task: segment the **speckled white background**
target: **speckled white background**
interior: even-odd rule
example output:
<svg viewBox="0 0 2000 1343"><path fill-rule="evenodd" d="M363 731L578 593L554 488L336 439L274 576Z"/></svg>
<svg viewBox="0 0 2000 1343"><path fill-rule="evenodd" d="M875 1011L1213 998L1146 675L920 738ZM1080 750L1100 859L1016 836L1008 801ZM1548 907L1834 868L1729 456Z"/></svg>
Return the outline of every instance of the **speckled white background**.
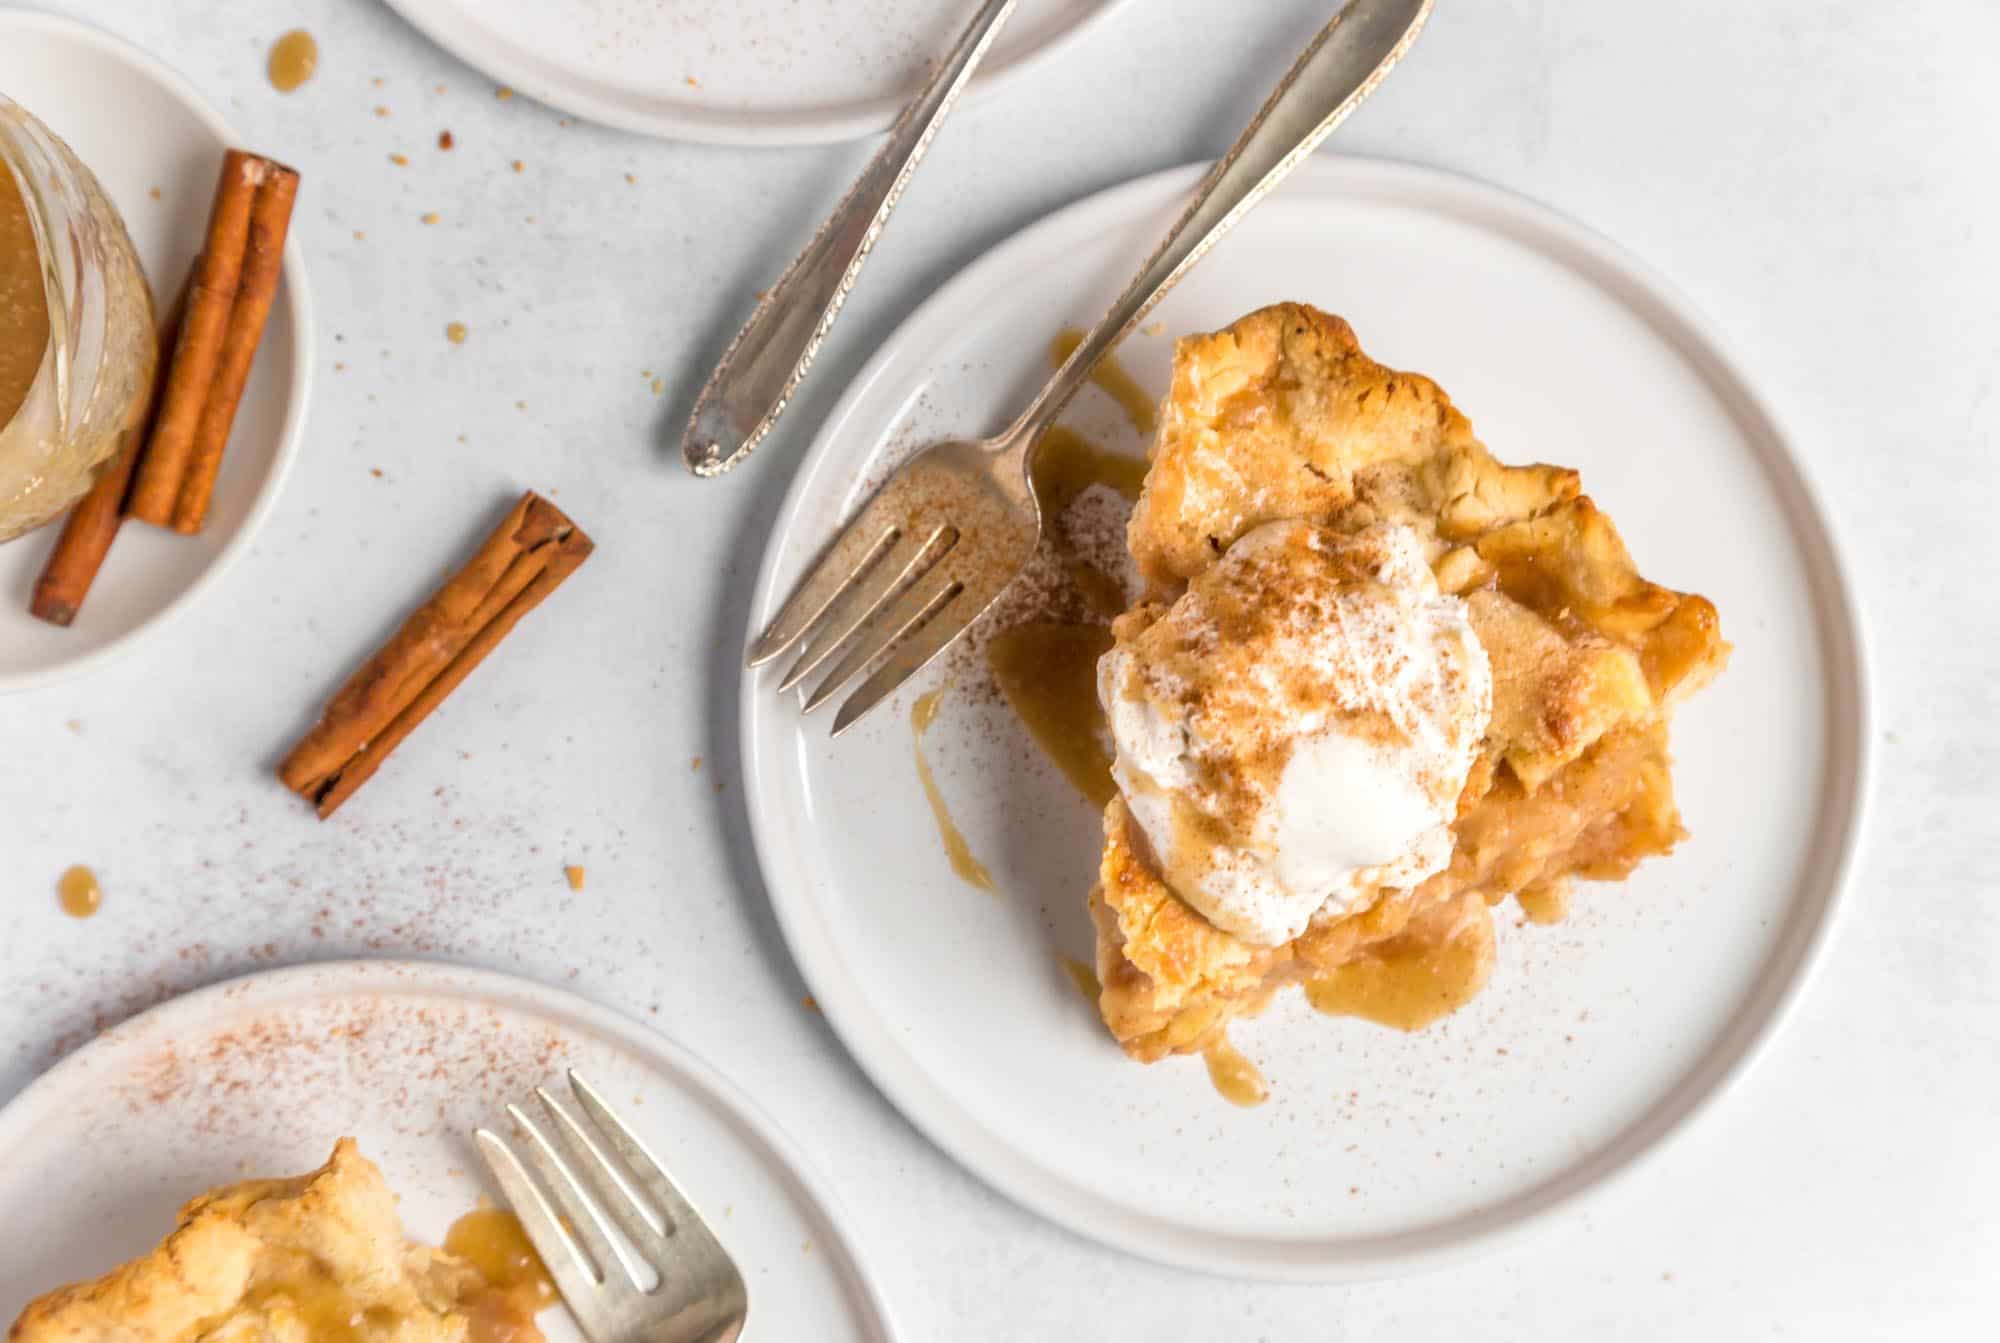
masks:
<svg viewBox="0 0 2000 1343"><path fill-rule="evenodd" d="M912 1338L1974 1337L1999 1309L2000 907L1994 895L2000 695L1992 678L2000 459L1990 427L2000 338L2000 191L1991 174L2000 12L1983 0L1606 3L1602 0L1447 0L1410 62L1340 135L1341 147L1459 168L1545 200L1610 234L1656 265L1714 317L1806 445L1852 552L1876 657L1880 779L1867 857L1840 936L1790 1030L1744 1087L1667 1157L1528 1244L1438 1278L1335 1289L1236 1285L1155 1268L1088 1245L1019 1211L952 1166L885 1105L810 1011L763 899L736 787L734 663L762 536L813 422L892 325L961 264L1050 208L1131 175L1219 151L1329 4L1149 0L994 101L964 109L938 143L780 439L723 485L692 482L670 454L687 398L732 328L846 182L867 150L727 151L663 144L577 125L492 87L365 0L64 3L179 66L256 143L306 171L297 229L315 280L322 368L306 449L267 533L206 603L131 659L81 682L0 701L0 1098L101 1025L192 985L284 960L375 953L443 956L565 985L659 1025L722 1067L777 1115L826 1174ZM524 484L556 491L601 549L330 824L315 824L268 770L333 684ZM261 80L268 41L301 24L322 38L320 77L287 100ZM106 910L81 925L56 912L53 879L77 860L101 871ZM564 862L589 867L584 894L562 884Z"/></svg>

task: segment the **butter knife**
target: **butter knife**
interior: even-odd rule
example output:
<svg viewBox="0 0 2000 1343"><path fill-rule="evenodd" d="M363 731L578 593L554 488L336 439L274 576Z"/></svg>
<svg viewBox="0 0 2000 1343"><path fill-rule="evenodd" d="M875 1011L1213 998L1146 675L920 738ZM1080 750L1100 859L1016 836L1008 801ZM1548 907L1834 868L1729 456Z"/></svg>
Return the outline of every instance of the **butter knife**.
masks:
<svg viewBox="0 0 2000 1343"><path fill-rule="evenodd" d="M972 74L1015 9L1018 0L985 0L959 39L892 126L883 145L799 257L767 293L730 345L696 399L682 442L683 459L697 477L717 477L749 455L775 425L808 370L900 196Z"/></svg>

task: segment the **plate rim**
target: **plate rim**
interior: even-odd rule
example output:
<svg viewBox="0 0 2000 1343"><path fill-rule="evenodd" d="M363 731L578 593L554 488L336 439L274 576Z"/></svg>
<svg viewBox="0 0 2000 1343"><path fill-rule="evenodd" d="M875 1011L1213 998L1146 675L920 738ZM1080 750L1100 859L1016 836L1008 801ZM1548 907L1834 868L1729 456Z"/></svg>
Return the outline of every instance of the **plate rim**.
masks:
<svg viewBox="0 0 2000 1343"><path fill-rule="evenodd" d="M775 879L782 836L759 741L781 706L754 668L741 673L739 733L751 834L766 892L791 954L844 1047L890 1102L948 1156L998 1192L1057 1225L1157 1263L1235 1278L1312 1282L1361 1281L1442 1267L1517 1241L1626 1181L1715 1115L1781 1035L1818 972L1851 895L1874 791L1874 692L1864 619L1832 509L1792 435L1717 326L1659 272L1604 234L1522 193L1463 174L1391 159L1322 153L1301 166L1293 181L1339 195L1362 186L1411 206L1450 209L1528 243L1626 304L1685 360L1756 437L1755 459L1772 477L1808 568L1810 609L1835 673L1822 726L1833 755L1852 760L1820 781L1819 825L1834 837L1803 878L1817 897L1816 918L1775 944L1766 963L1786 972L1780 982L1752 985L1714 1038L1665 1094L1597 1150L1496 1205L1372 1241L1386 1249L1357 1251L1326 1240L1277 1242L1251 1237L1191 1239L1185 1228L1083 1189L967 1116L962 1104L922 1075L845 972L837 945L814 926L823 917L816 901ZM815 434L773 520L747 612L744 647L777 605L777 558L799 523L819 465L904 345L987 274L1091 218L1125 218L1135 200L1165 209L1211 166L1199 162L1144 175L1091 194L1045 215L964 265L891 333L863 367Z"/></svg>
<svg viewBox="0 0 2000 1343"><path fill-rule="evenodd" d="M0 695L28 691L86 675L129 653L140 641L167 628L232 570L269 520L302 447L305 423L312 396L316 356L312 299L300 245L295 234L286 240L283 268L294 354L291 376L285 385L286 402L269 471L241 525L186 588L120 635L92 649L32 670L0 674ZM31 36L75 40L129 66L180 101L224 148L244 141L185 75L130 41L84 20L40 10L0 8L0 34L14 28Z"/></svg>
<svg viewBox="0 0 2000 1343"><path fill-rule="evenodd" d="M168 998L102 1031L43 1071L0 1107L0 1151L12 1151L51 1100L59 1101L73 1074L86 1079L97 1055L141 1041L148 1033L175 1036L195 1031L219 1013L368 995L440 995L538 1016L559 1028L597 1036L716 1103L785 1170L836 1237L859 1301L874 1317L859 1322L890 1343L903 1336L877 1280L861 1253L846 1212L783 1126L740 1087L694 1051L621 1011L524 976L455 962L414 958L342 958L296 963L222 979Z"/></svg>
<svg viewBox="0 0 2000 1343"><path fill-rule="evenodd" d="M677 142L759 148L793 147L848 142L885 131L908 98L890 95L839 105L847 110L831 114L806 113L765 116L721 111L710 117L665 111L651 114L630 110L575 85L561 86L541 79L532 68L515 62L509 42L482 36L469 37L451 26L450 0L384 0L385 4L430 43L473 70L548 107L619 130ZM1091 0L1094 8L1006 64L987 61L969 83L961 108L1011 87L1057 53L1082 40L1135 0Z"/></svg>

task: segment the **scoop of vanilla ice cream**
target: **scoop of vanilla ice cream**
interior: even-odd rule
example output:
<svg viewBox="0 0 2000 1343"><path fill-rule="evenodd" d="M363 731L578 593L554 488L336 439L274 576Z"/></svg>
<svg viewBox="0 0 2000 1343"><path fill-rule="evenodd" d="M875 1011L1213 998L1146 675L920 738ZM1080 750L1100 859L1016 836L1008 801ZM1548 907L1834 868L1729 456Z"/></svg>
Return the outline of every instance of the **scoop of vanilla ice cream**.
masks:
<svg viewBox="0 0 2000 1343"><path fill-rule="evenodd" d="M1409 887L1447 866L1453 847L1449 825L1491 714L1491 672L1461 599L1440 593L1417 533L1385 524L1351 535L1299 521L1269 523L1246 534L1157 619L1136 632L1126 629L1098 665L1099 693L1115 745L1114 777L1167 882L1213 924L1249 942L1273 946L1297 936L1323 907L1341 912L1360 907L1382 889Z"/></svg>

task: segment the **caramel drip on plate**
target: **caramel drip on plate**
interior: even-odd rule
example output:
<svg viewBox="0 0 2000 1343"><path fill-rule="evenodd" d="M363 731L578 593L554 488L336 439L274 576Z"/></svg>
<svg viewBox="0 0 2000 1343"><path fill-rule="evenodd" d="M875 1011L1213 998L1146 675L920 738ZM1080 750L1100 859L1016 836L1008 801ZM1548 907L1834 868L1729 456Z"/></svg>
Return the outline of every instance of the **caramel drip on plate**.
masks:
<svg viewBox="0 0 2000 1343"><path fill-rule="evenodd" d="M1477 891L1468 893L1412 925L1411 930L1307 983L1306 992L1312 1006L1323 1013L1354 1016L1405 1031L1418 1031L1470 1002L1487 982L1495 957L1495 935L1490 911Z"/></svg>
<svg viewBox="0 0 2000 1343"><path fill-rule="evenodd" d="M962 833L954 822L922 749L922 737L936 718L945 691L941 687L918 698L912 710L913 748L917 769L947 857L955 874L967 883L990 893L998 891L989 871L972 853Z"/></svg>
<svg viewBox="0 0 2000 1343"><path fill-rule="evenodd" d="M1000 690L1036 743L1078 791L1100 809L1117 793L1105 740L1104 716L1096 694L1096 662L1113 644L1108 628L1035 621L995 635L987 647L988 661Z"/></svg>
<svg viewBox="0 0 2000 1343"><path fill-rule="evenodd" d="M1106 355L1091 373L1091 381L1115 400L1136 431L1143 435L1151 435L1156 425L1156 401L1123 367L1114 355ZM1051 343L1050 360L1052 367L1059 367L1082 343L1085 332L1072 328L1060 332Z"/></svg>
<svg viewBox="0 0 2000 1343"><path fill-rule="evenodd" d="M1232 1046L1224 1035L1218 1034L1202 1052L1211 1081L1218 1093L1233 1105L1248 1108L1263 1104L1269 1097L1268 1085L1256 1065Z"/></svg>
<svg viewBox="0 0 2000 1343"><path fill-rule="evenodd" d="M1097 696L1096 663L1112 645L1110 631L1102 625L1036 619L1000 632L987 644L986 655L998 688L1039 747L1087 800L1100 809L1115 795L1107 733ZM1133 456L1107 451L1067 427L1057 426L1044 435L1035 463L1037 491L1048 517L1055 518L1091 486L1105 485L1127 500L1136 500L1145 476L1145 462ZM1128 599L1116 579L1078 557L1065 553L1067 575L1090 609L1107 621L1124 611Z"/></svg>
<svg viewBox="0 0 2000 1343"><path fill-rule="evenodd" d="M1129 501L1136 501L1141 493L1147 468L1146 460L1129 454L1107 450L1066 426L1056 425L1045 432L1036 450L1033 468L1037 494L1048 517L1055 517L1091 485L1105 485Z"/></svg>
<svg viewBox="0 0 2000 1343"><path fill-rule="evenodd" d="M1097 1009L1102 993L1101 984L1091 966L1075 958L1064 956L1061 961L1063 968L1081 996L1093 1009Z"/></svg>
<svg viewBox="0 0 2000 1343"><path fill-rule="evenodd" d="M479 1208L460 1216L447 1232L443 1249L473 1264L486 1286L464 1303L471 1322L467 1343L541 1343L543 1336L533 1320L536 1313L557 1301L554 1282L514 1213L500 1208Z"/></svg>

